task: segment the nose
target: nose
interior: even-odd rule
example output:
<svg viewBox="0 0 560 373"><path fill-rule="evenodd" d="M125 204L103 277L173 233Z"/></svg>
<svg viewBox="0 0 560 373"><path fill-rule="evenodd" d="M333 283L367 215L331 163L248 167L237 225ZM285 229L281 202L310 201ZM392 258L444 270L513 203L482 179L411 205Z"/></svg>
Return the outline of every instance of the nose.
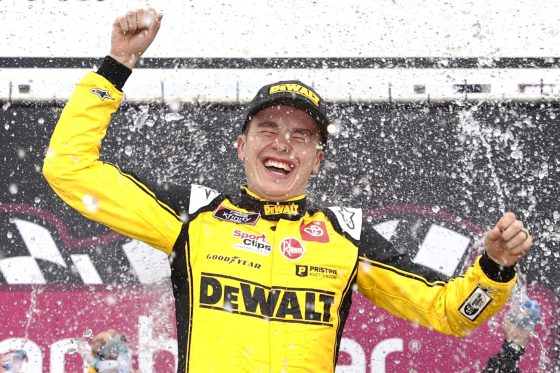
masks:
<svg viewBox="0 0 560 373"><path fill-rule="evenodd" d="M280 132L275 138L272 145L273 149L280 152L288 152L291 142L289 133L284 132Z"/></svg>

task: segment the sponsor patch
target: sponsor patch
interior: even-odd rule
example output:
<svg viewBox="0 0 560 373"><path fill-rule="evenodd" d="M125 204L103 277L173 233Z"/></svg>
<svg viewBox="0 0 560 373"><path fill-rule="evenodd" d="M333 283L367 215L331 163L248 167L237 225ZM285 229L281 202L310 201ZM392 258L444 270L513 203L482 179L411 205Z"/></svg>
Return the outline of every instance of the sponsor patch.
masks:
<svg viewBox="0 0 560 373"><path fill-rule="evenodd" d="M280 245L280 249L283 255L287 258L291 260L296 260L302 257L305 251L303 246L300 241L295 238L287 238L282 241Z"/></svg>
<svg viewBox="0 0 560 373"><path fill-rule="evenodd" d="M90 92L98 96L103 102L106 99L113 100L115 99L111 96L110 95L108 90L104 90L99 88L94 88L90 90Z"/></svg>
<svg viewBox="0 0 560 373"><path fill-rule="evenodd" d="M282 286L269 286L227 275L211 273L202 273L200 280L200 288L199 297L200 307L214 311L223 311L243 317L255 317L271 321L311 324L333 327L332 314L337 311L334 307L335 301L334 292L318 289L306 288L308 289L293 288Z"/></svg>
<svg viewBox="0 0 560 373"><path fill-rule="evenodd" d="M228 264L232 264L250 267L256 269L260 269L262 265L259 263L247 260L239 256L230 256L219 254L208 254L207 257L208 260L219 261L224 262Z"/></svg>
<svg viewBox="0 0 560 373"><path fill-rule="evenodd" d="M272 245L268 243L266 239L266 235L263 233L259 235L255 234L248 233L237 229L232 232L233 236L241 239L241 242L235 243L233 246L233 248L240 250L246 251L268 256L272 250Z"/></svg>
<svg viewBox="0 0 560 373"><path fill-rule="evenodd" d="M309 276L327 278L334 279L338 277L338 273L336 269L325 267L316 266L302 265L296 265L296 275L300 277L305 277Z"/></svg>
<svg viewBox="0 0 560 373"><path fill-rule="evenodd" d="M299 212L299 204L289 203L291 204L267 204L263 206L264 208L263 210L265 215L280 215L284 214L293 215L297 215Z"/></svg>
<svg viewBox="0 0 560 373"><path fill-rule="evenodd" d="M238 224L242 224L255 225L260 217L260 213L245 213L233 210L222 205L220 205L214 212L213 216L218 219L224 221L228 221L233 222Z"/></svg>
<svg viewBox="0 0 560 373"><path fill-rule="evenodd" d="M324 222L320 221L314 221L307 224L302 224L300 227L300 232L301 236L304 241L310 241L324 243L329 243L329 238L326 227Z"/></svg>
<svg viewBox="0 0 560 373"><path fill-rule="evenodd" d="M459 310L465 317L472 321L474 321L484 310L490 303L493 299L478 285L468 298L461 306Z"/></svg>

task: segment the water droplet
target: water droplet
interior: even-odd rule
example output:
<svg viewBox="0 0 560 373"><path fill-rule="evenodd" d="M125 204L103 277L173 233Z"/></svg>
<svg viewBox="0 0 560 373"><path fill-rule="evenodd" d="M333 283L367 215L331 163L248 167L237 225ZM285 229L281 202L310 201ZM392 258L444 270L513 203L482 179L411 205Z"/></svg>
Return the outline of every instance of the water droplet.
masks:
<svg viewBox="0 0 560 373"><path fill-rule="evenodd" d="M184 118L183 116L178 113L172 112L174 113L167 113L164 118L166 122L169 122L179 120Z"/></svg>
<svg viewBox="0 0 560 373"><path fill-rule="evenodd" d="M329 124L327 128L327 132L330 134L334 134L338 132L338 130L337 126L333 124Z"/></svg>
<svg viewBox="0 0 560 373"><path fill-rule="evenodd" d="M127 156L131 156L133 152L133 150L132 146L128 145L126 147L125 145L124 151Z"/></svg>
<svg viewBox="0 0 560 373"><path fill-rule="evenodd" d="M522 159L523 155L521 151L522 150L516 150L512 151L511 155L511 158L516 159Z"/></svg>
<svg viewBox="0 0 560 373"><path fill-rule="evenodd" d="M10 183L9 186L9 190L10 194L15 195L13 194L17 194L18 190L18 185L14 183Z"/></svg>
<svg viewBox="0 0 560 373"><path fill-rule="evenodd" d="M98 204L98 200L94 196L87 194L83 196L82 201L89 212L96 212L99 208Z"/></svg>

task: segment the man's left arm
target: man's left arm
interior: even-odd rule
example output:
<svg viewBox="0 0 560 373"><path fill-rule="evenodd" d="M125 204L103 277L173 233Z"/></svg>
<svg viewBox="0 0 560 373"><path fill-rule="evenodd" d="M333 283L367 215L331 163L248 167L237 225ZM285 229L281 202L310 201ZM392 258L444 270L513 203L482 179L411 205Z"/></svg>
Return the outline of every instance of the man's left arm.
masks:
<svg viewBox="0 0 560 373"><path fill-rule="evenodd" d="M448 280L435 272L412 262L408 255L397 253L393 246L370 227L365 226L364 239L360 244L361 251L357 283L361 292L377 305L398 316L446 334L462 336L473 330L501 309L508 299L515 282L516 274L514 266L522 255L527 252L531 244L531 237L512 213L506 213L486 236L485 241L487 251L462 275ZM508 265L498 264L497 261Z"/></svg>

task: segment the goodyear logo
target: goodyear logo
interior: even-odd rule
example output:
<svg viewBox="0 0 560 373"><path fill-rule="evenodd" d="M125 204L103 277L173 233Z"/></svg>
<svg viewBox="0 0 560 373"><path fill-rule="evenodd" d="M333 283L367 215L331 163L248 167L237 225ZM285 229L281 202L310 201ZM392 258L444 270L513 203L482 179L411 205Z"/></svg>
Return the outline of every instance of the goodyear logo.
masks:
<svg viewBox="0 0 560 373"><path fill-rule="evenodd" d="M299 210L299 206L296 204L286 204L278 205L266 204L268 205L264 205L264 214L267 215L274 215L289 214L294 215L298 214Z"/></svg>
<svg viewBox="0 0 560 373"><path fill-rule="evenodd" d="M281 92L295 93L307 98L311 101L318 107L320 103L320 100L317 94L311 90L303 86L298 84L293 83L291 84L281 84L270 87L269 94L273 94Z"/></svg>
<svg viewBox="0 0 560 373"><path fill-rule="evenodd" d="M245 316L257 317L271 321L290 322L328 326L333 327L331 320L332 315L331 308L334 303L334 292L316 289L289 288L284 286L270 287L235 277L209 273L202 273L200 284L200 307L208 309L233 313Z"/></svg>

